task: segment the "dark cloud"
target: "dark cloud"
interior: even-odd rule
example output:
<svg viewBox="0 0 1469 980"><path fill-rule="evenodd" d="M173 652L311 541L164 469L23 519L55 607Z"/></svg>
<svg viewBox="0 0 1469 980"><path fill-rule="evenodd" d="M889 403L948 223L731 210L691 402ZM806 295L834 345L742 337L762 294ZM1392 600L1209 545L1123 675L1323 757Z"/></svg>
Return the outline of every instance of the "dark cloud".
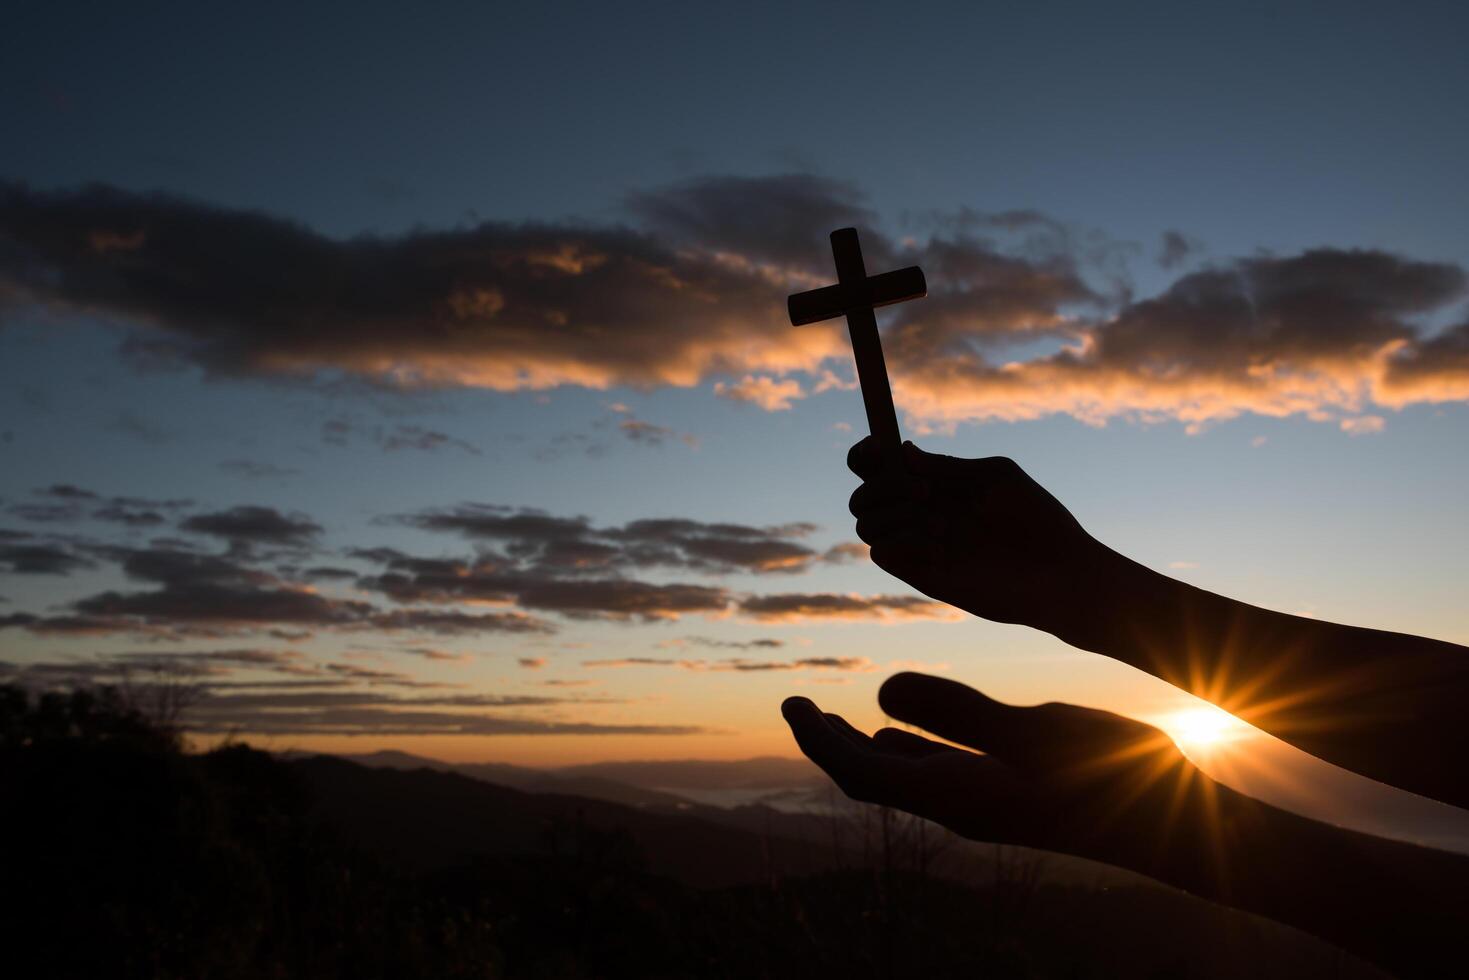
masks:
<svg viewBox="0 0 1469 980"><path fill-rule="evenodd" d="M1469 320L1442 332L1417 345L1405 345L1391 353L1380 388L1376 393L1376 400L1387 407L1398 408L1417 402L1469 401Z"/></svg>
<svg viewBox="0 0 1469 980"><path fill-rule="evenodd" d="M388 426L361 423L348 418L332 418L323 423L321 431L323 441L331 445L348 446L356 438L364 439L386 452L405 450L431 451L443 448L455 448L473 455L480 455L481 451L471 443L442 432L415 425L403 424Z"/></svg>
<svg viewBox="0 0 1469 980"><path fill-rule="evenodd" d="M514 603L524 609L560 614L569 618L649 621L674 620L683 614L721 612L729 605L730 593L722 587L688 584L656 584L632 579L609 577L592 578L535 570L508 569L502 561L398 558L389 565L391 571L359 579L359 585L401 602L449 603L470 601Z"/></svg>
<svg viewBox="0 0 1469 980"><path fill-rule="evenodd" d="M443 687L447 685L435 683L427 683L415 681L412 676L399 671L382 670L349 663L334 662L324 665L325 672L351 681L364 683L370 686L384 685L398 687Z"/></svg>
<svg viewBox="0 0 1469 980"><path fill-rule="evenodd" d="M0 671L23 683L41 680L52 684L69 681L91 684L145 683L163 681L196 683L201 694L217 691L252 690L251 698L281 697L280 691L339 689L352 686L354 691L331 694L332 703L360 703L366 700L385 700L375 689L383 687L405 689L448 688L456 685L421 681L403 672L376 669L349 663L321 663L296 650L236 648L215 650L121 652L100 654L76 660L0 665ZM435 696L440 704L466 706L474 702L470 696ZM244 681L233 679L241 672L271 674L270 679ZM415 703L429 703L430 698L415 695Z"/></svg>
<svg viewBox="0 0 1469 980"><path fill-rule="evenodd" d="M728 606L729 594L724 588L687 584L657 584L621 579L586 580L565 579L528 583L517 595L518 604L530 609L555 612L573 618L637 619L645 621L675 620L686 613L719 613Z"/></svg>
<svg viewBox="0 0 1469 980"><path fill-rule="evenodd" d="M374 691L315 690L303 691L277 689L259 692L212 695L194 706L193 714L218 717L223 714L246 712L250 715L265 711L300 711L310 709L355 707L398 708L408 707L497 708L547 707L581 704L627 703L621 700L599 699L594 700L535 695L501 695L482 693L444 694L403 696L384 695Z"/></svg>
<svg viewBox="0 0 1469 980"><path fill-rule="evenodd" d="M554 696L444 690L448 685L422 683L404 674L338 663L319 665L292 651L235 649L166 653L119 653L70 660L24 663L0 662L0 681L42 688L104 684L124 686L138 696L166 687L186 690L181 721L187 731L199 734L304 735L591 735L624 734L676 735L707 733L708 729L684 725L626 725L532 717L525 713L554 708L559 715L576 707L627 703L620 699ZM266 680L235 680L235 671L266 672ZM440 688L430 693L405 689Z"/></svg>
<svg viewBox="0 0 1469 980"><path fill-rule="evenodd" d="M806 270L824 270L830 261L829 230L856 225L873 228L877 216L863 205L863 196L852 183L802 173L772 177L703 177L655 192L635 193L628 198L628 208L653 230L678 243L703 247L713 242L728 253L753 262L763 262ZM886 244L881 240L863 244L872 268L891 259Z"/></svg>
<svg viewBox="0 0 1469 980"><path fill-rule="evenodd" d="M892 622L908 620L949 620L958 618L958 612L946 604L916 596L892 595L865 596L852 594L818 593L789 593L747 597L738 603L739 610L750 617L766 622L841 621L874 620Z"/></svg>
<svg viewBox="0 0 1469 980"><path fill-rule="evenodd" d="M40 636L92 636L116 633L134 633L153 636L174 636L173 631L151 627L141 622L121 617L107 617L87 615L65 615L43 616L30 613L15 613L0 617L0 628L21 628Z"/></svg>
<svg viewBox="0 0 1469 980"><path fill-rule="evenodd" d="M597 527L584 517L564 517L540 511L484 505L463 505L453 509L425 511L398 519L420 529L457 533L474 541L495 543L502 551L484 551L473 558L416 558L391 549L357 550L353 555L382 563L383 572L359 578L359 586L405 603L494 602L574 618L648 622L673 621L690 614L719 615L734 609L771 621L817 618L897 620L947 618L946 608L925 598L892 596L784 595L738 599L728 587L686 583L656 583L628 577L626 572L664 567L707 573L801 571L820 561L840 563L866 553L861 545L841 544L822 553L800 542L817 529L807 523L761 526L671 518L634 520L619 526Z"/></svg>
<svg viewBox="0 0 1469 980"><path fill-rule="evenodd" d="M73 523L80 519L84 512L83 507L77 502L70 501L61 503L17 503L8 505L6 512L22 520L35 523Z"/></svg>
<svg viewBox="0 0 1469 980"><path fill-rule="evenodd" d="M681 433L674 428L649 422L636 417L625 406L618 404L613 406L613 411L623 416L616 424L617 432L631 442L647 446L660 447L671 441L678 441L691 448L697 449L700 443L697 437L689 433Z"/></svg>
<svg viewBox="0 0 1469 980"><path fill-rule="evenodd" d="M806 360L811 337L792 344L781 318L782 285L701 252L678 249L641 232L617 228L486 223L469 229L337 240L267 215L96 186L59 194L0 184L0 296L100 312L151 325L138 341L156 355L186 358L217 374L309 375L335 369L389 384L466 384L503 389L542 388L562 384L691 384L728 361L771 370ZM94 240L99 230L127 236L137 247L98 250ZM828 353L838 351L836 330L827 329Z"/></svg>
<svg viewBox="0 0 1469 980"><path fill-rule="evenodd" d="M650 666L671 667L694 671L759 673L763 672L808 670L867 671L874 669L872 662L864 657L813 657L787 661L757 661L741 658L726 658L718 660L633 657L583 661L582 666L590 668L616 668Z"/></svg>
<svg viewBox="0 0 1469 980"><path fill-rule="evenodd" d="M731 523L710 523L678 518L642 519L617 527L595 528L586 517L557 517L541 511L482 505L464 505L448 510L427 511L401 518L404 522L421 529L456 533L471 539L503 542L509 557L521 565L566 572L663 567L718 573L740 571L759 573L803 571L820 557L817 551L799 542L817 529L807 522L758 527Z"/></svg>
<svg viewBox="0 0 1469 980"><path fill-rule="evenodd" d="M71 660L0 664L0 673L12 681L24 684L126 684L164 681L193 683L213 686L241 669L295 677L321 677L323 670L298 651L245 648L214 650L124 652L101 654ZM284 683L278 680L251 683Z"/></svg>
<svg viewBox="0 0 1469 980"><path fill-rule="evenodd" d="M250 479L282 478L299 475L301 470L265 462L238 459L224 461L219 464L219 469L226 473Z"/></svg>
<svg viewBox="0 0 1469 980"><path fill-rule="evenodd" d="M404 522L426 530L456 532L470 538L507 540L528 547L542 547L552 543L585 539L593 534L589 520L584 517L557 517L538 510L509 508L491 505L466 504L452 510L424 512L403 517Z"/></svg>
<svg viewBox="0 0 1469 980"><path fill-rule="evenodd" d="M817 530L814 524L802 523L757 527L728 523L707 523L683 519L643 519L604 532L607 538L624 542L632 559L650 564L672 564L695 569L764 572L788 572L805 570L817 556L814 550L797 542Z"/></svg>
<svg viewBox="0 0 1469 980"><path fill-rule="evenodd" d="M1183 263L1200 250L1200 244L1176 230L1168 230L1163 233L1157 259L1158 264L1165 269L1171 269Z"/></svg>
<svg viewBox="0 0 1469 980"><path fill-rule="evenodd" d="M719 733L712 729L691 725L653 725L558 721L447 711L420 711L397 707L351 707L297 711L263 712L247 708L236 712L220 711L190 723L191 730L204 734L241 734L283 736L377 736L462 735L485 736L575 735L584 736L628 735L674 736Z"/></svg>
<svg viewBox="0 0 1469 980"><path fill-rule="evenodd" d="M62 545L38 542L25 542L9 543L0 538L0 571L15 574L48 575L66 575L77 570L94 567L95 563Z"/></svg>
<svg viewBox="0 0 1469 980"><path fill-rule="evenodd" d="M452 437L444 433L411 425L398 425L386 431L381 436L381 447L386 451L409 449L429 451L443 447L454 447L474 455L480 455L480 450L466 441Z"/></svg>
<svg viewBox="0 0 1469 980"><path fill-rule="evenodd" d="M670 658L631 657L627 658L601 659L583 661L582 666L592 668L604 668L642 666L678 666L695 663L699 661L686 661Z"/></svg>
<svg viewBox="0 0 1469 980"><path fill-rule="evenodd" d="M307 624L317 626L340 626L364 622L374 610L369 604L352 600L333 599L298 588L200 582L191 584L171 584L157 591L127 593L108 591L76 601L71 606L80 614L106 620L125 620L144 626L168 627L173 624L209 623L247 627L269 624Z"/></svg>
<svg viewBox="0 0 1469 980"><path fill-rule="evenodd" d="M2 624L22 627L37 633L83 633L131 632L158 635L218 635L283 626L350 627L366 623L377 610L368 603L327 597L228 557L166 547L140 548L94 545L87 550L94 557L116 562L127 578L160 586L152 591L105 591L69 603L70 615L34 617ZM29 561L37 561L43 556L29 555Z"/></svg>
<svg viewBox="0 0 1469 980"><path fill-rule="evenodd" d="M321 526L300 515L286 515L270 507L246 505L216 512L192 516L181 523L181 529L225 539L232 544L248 545L261 544L291 547L308 547L322 531Z"/></svg>
<svg viewBox="0 0 1469 980"><path fill-rule="evenodd" d="M345 581L357 579L358 573L350 569L331 566L314 566L304 570L304 575L310 579Z"/></svg>
<svg viewBox="0 0 1469 980"><path fill-rule="evenodd" d="M251 567L228 556L215 555L165 546L161 547L137 548L117 546L104 546L95 549L97 554L118 562L125 575L132 579L172 586L184 586L200 584L229 585L256 585L275 584L277 580L268 573Z"/></svg>
<svg viewBox="0 0 1469 980"><path fill-rule="evenodd" d="M98 494L91 491L68 484L54 484L46 488L36 490L36 494L63 500L92 501L100 499Z"/></svg>
<svg viewBox="0 0 1469 980"><path fill-rule="evenodd" d="M778 649L786 646L785 641L773 638L759 638L751 640L723 640L697 636L690 636L677 641L670 641L664 645L685 645L723 649Z"/></svg>
<svg viewBox="0 0 1469 980"><path fill-rule="evenodd" d="M491 632L532 635L556 632L552 617L620 622L670 622L689 615L722 616L737 610L768 619L780 619L756 597L743 597L724 585L682 581L648 581L631 573L664 567L707 574L794 571L849 557L850 545L819 551L803 543L816 529L805 522L762 526L673 518L642 519L604 528L583 517L565 517L534 510L466 504L392 519L419 529L453 533L475 542L481 550L471 558L423 558L389 547L348 549L345 556L378 566L373 572L293 561L317 541L322 528L309 518L254 505L192 515L180 523L180 529L221 539L229 546L221 553L207 551L189 539L160 538L145 546L43 538L9 531L0 540L0 568L27 573L61 573L106 562L143 588L113 588L78 598L51 612L19 611L0 620L0 625L45 636L122 634L164 640L268 636L295 642L319 631L417 632L453 636ZM312 581L345 582L391 601L397 608L318 590L305 583ZM920 609L874 596L871 612L878 619L916 618ZM740 648L778 647L778 640L739 643ZM256 551L258 544L295 549L285 553ZM122 505L140 506L139 498L113 498ZM487 603L508 607L492 610L463 608Z"/></svg>
<svg viewBox="0 0 1469 980"><path fill-rule="evenodd" d="M114 503L93 511L91 516L95 519L125 525L131 527L153 527L165 524L168 519L161 513L155 510L142 509Z"/></svg>
<svg viewBox="0 0 1469 980"><path fill-rule="evenodd" d="M430 647L401 647L402 652L423 658L427 660L443 662L469 662L472 658L467 654L453 652Z"/></svg>
<svg viewBox="0 0 1469 980"><path fill-rule="evenodd" d="M866 658L854 657L811 657L795 661L797 665L816 669L850 670L867 669L872 665Z"/></svg>
<svg viewBox="0 0 1469 980"><path fill-rule="evenodd" d="M618 430L631 441L652 445L660 445L668 439L676 435L675 430L667 427L632 418L627 418L618 423Z"/></svg>
<svg viewBox="0 0 1469 980"><path fill-rule="evenodd" d="M443 635L461 635L488 632L502 632L522 634L544 634L554 632L555 627L544 619L516 612L467 613L448 610L426 609L404 609L374 614L365 622L365 626L377 629L419 631Z"/></svg>
<svg viewBox="0 0 1469 980"><path fill-rule="evenodd" d="M18 503L9 506L6 511L24 520L40 523L74 523L87 518L134 527L151 527L168 523L164 512L171 512L190 505L192 501L179 499L159 500L123 496L107 498L95 492L68 484L56 484L33 491L35 495L46 498L46 503Z"/></svg>

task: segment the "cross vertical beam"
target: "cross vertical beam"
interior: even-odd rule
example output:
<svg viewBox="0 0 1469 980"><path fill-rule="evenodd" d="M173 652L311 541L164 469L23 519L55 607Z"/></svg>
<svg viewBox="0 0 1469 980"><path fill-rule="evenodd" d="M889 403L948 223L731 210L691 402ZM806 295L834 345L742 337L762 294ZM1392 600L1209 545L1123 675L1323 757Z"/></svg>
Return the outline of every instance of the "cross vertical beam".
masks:
<svg viewBox="0 0 1469 980"><path fill-rule="evenodd" d="M793 326L845 315L847 322L870 431L876 441L885 468L896 470L901 466L901 437L873 308L927 295L923 273L917 266L868 277L855 227L833 230L830 237L839 283L788 297L788 308Z"/></svg>
<svg viewBox="0 0 1469 980"><path fill-rule="evenodd" d="M897 453L902 441L874 312L871 304L865 267L856 230L848 227L831 233L831 243L839 284L850 300L846 310L846 318L859 378L869 430L876 440L885 459Z"/></svg>

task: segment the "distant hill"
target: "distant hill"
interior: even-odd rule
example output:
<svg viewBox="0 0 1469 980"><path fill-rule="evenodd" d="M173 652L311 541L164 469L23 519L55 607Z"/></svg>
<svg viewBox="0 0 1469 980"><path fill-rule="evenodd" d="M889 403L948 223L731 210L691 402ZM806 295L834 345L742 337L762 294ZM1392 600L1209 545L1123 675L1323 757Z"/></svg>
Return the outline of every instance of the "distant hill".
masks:
<svg viewBox="0 0 1469 980"><path fill-rule="evenodd" d="M816 766L804 758L757 757L743 760L665 760L604 762L565 767L554 771L561 776L595 776L645 788L718 790L737 789L771 789L801 787L828 781Z"/></svg>
<svg viewBox="0 0 1469 980"><path fill-rule="evenodd" d="M681 808L696 804L728 809L754 804L770 806L787 812L822 811L831 809L832 786L826 776L808 760L777 757L758 757L745 760L660 760L593 763L544 770L497 762L453 763L393 750L338 756L373 768L424 769L456 773L496 784L534 792L562 793L642 807ZM302 753L287 753L286 758L304 757Z"/></svg>
<svg viewBox="0 0 1469 980"><path fill-rule="evenodd" d="M372 753L339 757L370 767L404 770L423 769L455 773L503 786L539 793L557 793L638 806L674 807L691 802L687 798L648 788L644 785L606 778L591 772L560 770L543 770L504 763L452 763L399 751L386 750Z"/></svg>
<svg viewBox="0 0 1469 980"><path fill-rule="evenodd" d="M462 865L477 859L553 853L577 846L578 835L594 829L616 831L647 859L647 871L698 887L745 884L773 874L803 874L841 864L832 846L806 836L816 828L769 814L791 837L777 837L709 819L711 808L685 806L659 812L581 796L522 791L456 773L423 768L369 767L329 756L297 758L289 763L310 787L317 817L344 830L350 840L406 871L431 872Z"/></svg>
<svg viewBox="0 0 1469 980"><path fill-rule="evenodd" d="M777 839L776 852L784 852L788 841L800 851L802 867L842 867L870 851L879 829L861 824L878 810L836 795L834 810L786 811L764 805L710 805L590 776L560 777L561 770L546 771L501 764L454 764L402 752L386 751L353 757L289 754L292 765L332 789L321 798L339 802L339 790L383 794L391 783L376 781L356 768L379 768L385 780L402 780L393 796L423 801L426 793L460 793L473 809L492 801L498 813L474 818L467 827L441 827L421 847L384 838L383 847L400 850L406 867L425 868L478 855L521 854L550 823L574 821L629 830L640 844L650 839L653 852L661 848L671 827L681 831L691 824L736 832L736 837L718 845L735 855L736 880L762 876L765 843L754 847L750 839ZM1153 881L1109 865L1021 848L1001 848L960 838L930 824L922 824L943 841L932 871L965 882L989 882L1007 871L1001 864L1021 864L1047 881L1095 887L1128 886L1161 887ZM368 824L394 818L403 833L433 825L408 810L364 811L351 804L325 814L329 819L366 833L370 849L379 849L379 832ZM789 776L796 767L781 767L785 760L750 760L712 764L702 775L723 774L737 780L765 770ZM703 763L680 761L673 766L700 778ZM690 883L702 882L701 874L682 874L666 868L660 872ZM583 785L608 796L566 792L573 785ZM640 773L655 771L656 763L634 763ZM456 776L455 780L434 780L434 776ZM719 788L706 781L707 793Z"/></svg>
<svg viewBox="0 0 1469 980"><path fill-rule="evenodd" d="M819 953L820 962L840 961L845 947L864 958L875 940L852 926L871 919L913 956L932 955L940 967L972 938L978 959L964 972L1000 976L1172 976L1198 978L1327 976L1362 979L1381 975L1306 935L1086 861L967 842L915 822L883 826L874 807L859 811L856 836L836 818L780 813L765 807L659 809L553 793L530 793L400 758L372 768L330 756L298 757L286 763L307 789L311 817L398 872L441 883L455 894L492 896L509 920L529 924L576 903L591 902L596 910L563 925L537 924L550 931L534 948L512 942L510 956L566 943L631 941L625 926L604 919L636 907L641 929L660 921L673 941L703 943L721 975L766 975L766 969L731 959L751 956L750 930L764 943ZM553 891L569 869L583 868L562 898ZM638 881L626 901L598 898L601 889L625 890ZM768 975L791 976L803 972L791 961ZM677 895L656 882L693 890Z"/></svg>

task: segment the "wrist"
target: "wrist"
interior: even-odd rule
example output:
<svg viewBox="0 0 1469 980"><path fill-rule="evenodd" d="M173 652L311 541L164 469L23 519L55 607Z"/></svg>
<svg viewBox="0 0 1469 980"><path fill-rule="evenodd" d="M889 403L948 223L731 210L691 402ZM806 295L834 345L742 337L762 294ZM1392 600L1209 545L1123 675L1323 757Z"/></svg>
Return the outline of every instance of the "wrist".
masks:
<svg viewBox="0 0 1469 980"><path fill-rule="evenodd" d="M1054 634L1063 641L1078 648L1122 659L1118 637L1125 634L1134 608L1145 596L1157 593L1160 575L1098 542L1089 555L1076 568L1074 585L1069 591L1072 600L1065 603Z"/></svg>

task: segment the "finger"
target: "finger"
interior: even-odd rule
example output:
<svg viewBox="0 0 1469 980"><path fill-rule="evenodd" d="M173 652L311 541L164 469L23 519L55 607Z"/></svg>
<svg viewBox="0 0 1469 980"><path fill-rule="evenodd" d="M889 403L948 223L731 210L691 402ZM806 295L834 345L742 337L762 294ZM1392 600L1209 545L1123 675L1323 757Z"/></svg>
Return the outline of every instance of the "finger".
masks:
<svg viewBox="0 0 1469 980"><path fill-rule="evenodd" d="M825 714L809 699L801 697L791 697L782 702L781 711L803 753L840 783L859 770L864 752L854 741L836 729Z"/></svg>
<svg viewBox="0 0 1469 980"><path fill-rule="evenodd" d="M871 542L869 557L880 568L905 580L910 576L932 568L942 560L941 546L937 543L899 534Z"/></svg>
<svg viewBox="0 0 1469 980"><path fill-rule="evenodd" d="M949 740L974 748L1017 766L1050 766L1084 757L1099 757L1146 742L1159 734L1151 726L1111 713L1065 704L1052 703L1023 708L999 702L955 681L914 673L901 673L887 680L879 691L879 703L890 716L923 728Z"/></svg>
<svg viewBox="0 0 1469 980"><path fill-rule="evenodd" d="M832 713L824 713L824 718L832 728L859 749L870 750L873 746L873 739L848 723L842 716Z"/></svg>
<svg viewBox="0 0 1469 980"><path fill-rule="evenodd" d="M877 475L882 471L879 448L875 437L869 435L852 446L849 450L847 464L850 470L858 476L865 480Z"/></svg>
<svg viewBox="0 0 1469 980"><path fill-rule="evenodd" d="M897 754L910 758L921 758L944 752L962 751L904 730L888 727L874 733L871 740L875 747L881 751Z"/></svg>
<svg viewBox="0 0 1469 980"><path fill-rule="evenodd" d="M901 475L875 477L866 481L853 492L849 499L849 510L853 516L859 518L874 511L899 507L909 507L926 501L929 497L928 482Z"/></svg>
<svg viewBox="0 0 1469 980"><path fill-rule="evenodd" d="M1047 743L1054 734L1043 721L1024 709L999 702L955 681L905 671L889 678L879 690L879 703L885 713L896 719L922 728L950 741L977 749L1008 763L1025 765L1036 761L1038 743Z"/></svg>
<svg viewBox="0 0 1469 980"><path fill-rule="evenodd" d="M857 520L854 526L854 532L862 541L871 545L891 539L910 539L916 536L915 518L910 508L892 507L870 511Z"/></svg>
<svg viewBox="0 0 1469 980"><path fill-rule="evenodd" d="M867 802L878 802L887 796L885 790L892 777L888 760L872 748L870 741L864 746L836 726L832 719L840 721L845 728L867 739L837 716L824 714L808 698L790 697L782 705L782 712L802 752L832 778L843 792L854 799Z"/></svg>

